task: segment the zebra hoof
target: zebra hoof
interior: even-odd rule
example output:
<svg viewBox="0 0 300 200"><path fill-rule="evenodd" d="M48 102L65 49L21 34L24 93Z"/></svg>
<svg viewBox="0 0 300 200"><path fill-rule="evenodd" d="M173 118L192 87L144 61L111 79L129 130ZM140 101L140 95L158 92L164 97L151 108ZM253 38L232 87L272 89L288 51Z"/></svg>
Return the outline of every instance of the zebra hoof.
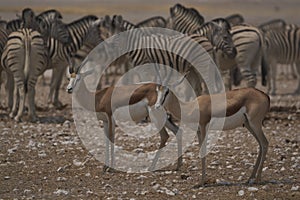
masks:
<svg viewBox="0 0 300 200"><path fill-rule="evenodd" d="M38 121L38 117L34 115L30 116L29 117L30 122L34 123Z"/></svg>
<svg viewBox="0 0 300 200"><path fill-rule="evenodd" d="M14 121L19 122L21 122L21 117L19 116L15 116L14 119Z"/></svg>
<svg viewBox="0 0 300 200"><path fill-rule="evenodd" d="M52 103L54 104L52 104L54 108L61 110L62 109L66 107L68 105L64 105L59 101L55 102Z"/></svg>
<svg viewBox="0 0 300 200"><path fill-rule="evenodd" d="M255 178L248 178L250 179L246 182L250 185L252 185L256 183Z"/></svg>

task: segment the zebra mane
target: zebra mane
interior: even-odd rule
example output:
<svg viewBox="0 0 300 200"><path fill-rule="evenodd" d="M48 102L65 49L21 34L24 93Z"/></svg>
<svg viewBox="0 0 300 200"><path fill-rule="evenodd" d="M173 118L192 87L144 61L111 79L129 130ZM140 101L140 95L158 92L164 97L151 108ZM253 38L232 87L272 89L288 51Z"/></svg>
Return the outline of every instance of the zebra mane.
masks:
<svg viewBox="0 0 300 200"><path fill-rule="evenodd" d="M216 18L212 20L212 22L216 22L219 26L221 26L226 29L229 30L231 30L231 26L229 22L224 18Z"/></svg>
<svg viewBox="0 0 300 200"><path fill-rule="evenodd" d="M55 19L63 19L62 14L58 11L54 9L49 9L51 10L47 10L43 12L36 16L36 18L40 18Z"/></svg>
<svg viewBox="0 0 300 200"><path fill-rule="evenodd" d="M157 27L166 27L167 22L163 17L159 16L155 16L153 17L152 17L148 19L142 21L136 24L137 27L148 27L150 26L155 27L159 26Z"/></svg>
<svg viewBox="0 0 300 200"><path fill-rule="evenodd" d="M8 31L8 33L10 33L17 30L21 27L22 20L20 19L15 19L10 21L9 21L6 26L6 27Z"/></svg>
<svg viewBox="0 0 300 200"><path fill-rule="evenodd" d="M258 28L263 31L265 32L266 31L273 29L281 29L286 27L287 25L285 21L286 20L280 19L273 19L275 20L268 21L259 25Z"/></svg>

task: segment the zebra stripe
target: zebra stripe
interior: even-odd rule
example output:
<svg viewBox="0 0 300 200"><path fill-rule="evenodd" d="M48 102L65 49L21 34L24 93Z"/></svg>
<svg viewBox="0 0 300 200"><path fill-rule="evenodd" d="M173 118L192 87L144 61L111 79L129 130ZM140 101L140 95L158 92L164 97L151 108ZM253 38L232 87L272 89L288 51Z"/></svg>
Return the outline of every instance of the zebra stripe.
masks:
<svg viewBox="0 0 300 200"><path fill-rule="evenodd" d="M287 26L287 28L279 30L277 29L272 29L265 32L264 35L266 42L266 47L264 53L262 67L265 69L264 72L267 72L266 65L270 66L269 67L268 80L269 81L268 88L269 93L273 95L276 93L276 63L283 64L291 64L296 63L298 74L300 71L300 46L299 48L300 40L300 28L295 26ZM295 93L300 93L300 80L298 77L298 85ZM262 74L265 79L266 73Z"/></svg>
<svg viewBox="0 0 300 200"><path fill-rule="evenodd" d="M29 115L32 120L36 120L35 105L34 103L35 89L37 78L40 75L44 72L46 68L48 63L47 52L45 47L43 38L40 33L31 29L23 28L17 31L13 32L9 35L8 40L1 58L1 63L5 70L13 74L14 82L14 99L12 111L10 114L10 118L15 116L14 120L19 121L23 113L24 106L25 102L25 97L28 92L29 99ZM19 102L17 101L19 96Z"/></svg>

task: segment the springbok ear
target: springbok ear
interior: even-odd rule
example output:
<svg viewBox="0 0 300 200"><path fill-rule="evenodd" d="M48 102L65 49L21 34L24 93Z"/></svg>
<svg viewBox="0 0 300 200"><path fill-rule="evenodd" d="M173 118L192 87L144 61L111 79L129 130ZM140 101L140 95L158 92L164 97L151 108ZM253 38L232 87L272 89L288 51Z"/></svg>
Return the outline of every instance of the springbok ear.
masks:
<svg viewBox="0 0 300 200"><path fill-rule="evenodd" d="M156 71L159 83L160 84L162 84L162 80L157 66L154 66L155 70Z"/></svg>
<svg viewBox="0 0 300 200"><path fill-rule="evenodd" d="M85 72L81 73L80 73L82 77L85 77L93 73L94 73L94 71L96 70L92 69Z"/></svg>

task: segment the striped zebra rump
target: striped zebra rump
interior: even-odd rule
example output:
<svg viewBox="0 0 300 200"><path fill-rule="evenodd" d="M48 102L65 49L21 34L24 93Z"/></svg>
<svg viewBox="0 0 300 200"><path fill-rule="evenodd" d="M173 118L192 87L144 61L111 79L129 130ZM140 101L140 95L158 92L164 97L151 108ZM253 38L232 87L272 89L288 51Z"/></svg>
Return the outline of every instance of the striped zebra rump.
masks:
<svg viewBox="0 0 300 200"><path fill-rule="evenodd" d="M29 98L29 115L33 121L36 117L34 105L35 87L36 82L39 75L43 73L47 67L48 62L47 53L43 39L39 32L24 28L14 32L9 35L8 40L1 58L1 62L5 69L11 73L12 73L14 80L14 91L13 106L10 118L15 116L15 120L19 121L22 115L24 107L26 93L28 93Z"/></svg>
<svg viewBox="0 0 300 200"><path fill-rule="evenodd" d="M279 29L273 30L269 30L264 33L265 38L266 42L266 45L262 62L262 67L265 72L262 76L264 80L268 77L268 90L270 94L274 95L276 92L276 76L277 64L292 64L296 63L296 68L299 75L300 69L300 29L296 26L288 26L284 29L278 30ZM295 93L300 93L300 80L298 76L298 85Z"/></svg>

